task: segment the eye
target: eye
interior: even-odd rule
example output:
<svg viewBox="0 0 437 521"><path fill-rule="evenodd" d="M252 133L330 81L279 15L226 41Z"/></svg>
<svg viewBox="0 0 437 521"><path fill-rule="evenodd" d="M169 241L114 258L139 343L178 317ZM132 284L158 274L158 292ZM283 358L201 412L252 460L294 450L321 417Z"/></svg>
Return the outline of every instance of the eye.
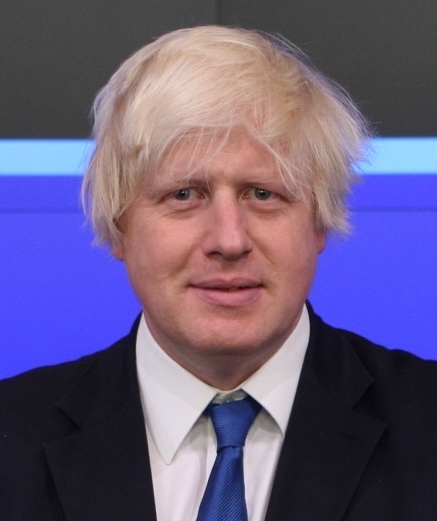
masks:
<svg viewBox="0 0 437 521"><path fill-rule="evenodd" d="M259 200L263 201L268 200L274 197L275 195L273 192L262 188L253 188L252 191L253 197Z"/></svg>
<svg viewBox="0 0 437 521"><path fill-rule="evenodd" d="M178 200L181 201L189 200L198 196L198 191L193 188L184 188L178 190L173 193L173 197Z"/></svg>

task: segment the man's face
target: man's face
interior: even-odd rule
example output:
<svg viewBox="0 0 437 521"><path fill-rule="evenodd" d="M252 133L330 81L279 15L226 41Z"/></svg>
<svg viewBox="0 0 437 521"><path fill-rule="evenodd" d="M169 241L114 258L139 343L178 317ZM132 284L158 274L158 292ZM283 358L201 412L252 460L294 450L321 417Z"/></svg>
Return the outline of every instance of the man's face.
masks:
<svg viewBox="0 0 437 521"><path fill-rule="evenodd" d="M176 146L164 160L155 176L151 178L141 196L128 211L123 229L123 240L113 246L114 255L124 261L133 287L143 306L148 327L161 348L186 369L209 383L210 378L204 371L205 364L219 364L222 359L246 367L246 377L274 354L294 328L299 318L313 279L317 257L324 247L325 233L315 232L313 210L303 202L295 200L286 189L271 155L243 133L234 133L221 151L208 157L206 148L193 150L189 140Z"/></svg>

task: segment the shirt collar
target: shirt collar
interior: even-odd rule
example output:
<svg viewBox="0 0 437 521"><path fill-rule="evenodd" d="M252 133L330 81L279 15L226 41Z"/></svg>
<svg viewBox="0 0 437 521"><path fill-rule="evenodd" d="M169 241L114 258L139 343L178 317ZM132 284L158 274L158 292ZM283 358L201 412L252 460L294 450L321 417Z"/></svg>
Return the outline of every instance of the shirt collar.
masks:
<svg viewBox="0 0 437 521"><path fill-rule="evenodd" d="M262 366L240 386L244 391L258 401L276 422L284 437L293 404L300 375L310 335L310 323L307 309L305 305L296 327L280 349Z"/></svg>
<svg viewBox="0 0 437 521"><path fill-rule="evenodd" d="M136 345L137 369L140 389L146 424L164 461L170 463L181 444L207 406L217 393L217 389L201 381L178 364L163 351L156 342L148 329L143 315L138 330ZM308 344L310 327L307 309L304 307L300 320L292 333L281 348L257 371L239 387L259 402L267 413L274 419L284 436L293 403L306 349Z"/></svg>

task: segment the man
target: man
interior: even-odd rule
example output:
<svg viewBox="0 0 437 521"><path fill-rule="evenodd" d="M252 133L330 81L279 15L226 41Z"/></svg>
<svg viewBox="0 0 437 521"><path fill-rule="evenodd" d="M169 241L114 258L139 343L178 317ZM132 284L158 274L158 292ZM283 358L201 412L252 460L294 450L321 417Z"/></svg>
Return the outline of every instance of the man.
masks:
<svg viewBox="0 0 437 521"><path fill-rule="evenodd" d="M402 352L389 351L355 335L326 326L306 302L327 233L347 231L345 198L366 137L366 125L347 95L304 62L298 52L283 41L249 31L219 27L201 27L171 32L140 50L121 66L95 100L95 151L84 182L84 200L99 239L123 262L144 311L129 335L106 350L71 363L35 370L0 385L0 502L1 520L138 521L214 520L423 521L437 519L437 365ZM222 445L218 414L229 432L250 409L243 440Z"/></svg>

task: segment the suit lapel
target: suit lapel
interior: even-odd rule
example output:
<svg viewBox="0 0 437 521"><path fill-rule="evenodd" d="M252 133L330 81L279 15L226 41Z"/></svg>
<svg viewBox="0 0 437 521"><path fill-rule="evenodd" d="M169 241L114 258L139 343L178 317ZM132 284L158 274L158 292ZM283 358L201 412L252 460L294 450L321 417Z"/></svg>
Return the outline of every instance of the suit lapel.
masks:
<svg viewBox="0 0 437 521"><path fill-rule="evenodd" d="M346 340L312 316L310 343L302 372L271 495L266 521L283 521L299 519L299 521L339 521L343 519L360 479L385 428L385 424L376 419L356 412L353 408L372 383L372 379Z"/></svg>
<svg viewBox="0 0 437 521"><path fill-rule="evenodd" d="M143 414L136 375L135 356L135 329L131 335L109 350L97 356L92 364L70 392L58 402L58 406L75 423L75 432L69 436L46 444L45 451L56 489L68 521L94 521L99 518L108 521L126 519L130 521L156 521L152 482Z"/></svg>
<svg viewBox="0 0 437 521"><path fill-rule="evenodd" d="M385 428L383 422L356 412L354 407L373 381L347 341L311 315L311 337L278 467L267 514L266 521L321 521L339 521L343 518L362 475ZM68 521L94 521L98 519L117 521L124 519L131 521L156 521L152 482L145 429L136 373L135 354L136 327L131 335L106 352L97 356L92 364L70 392L59 401L58 406L70 419L74 427L70 436L45 444L45 451L56 489Z"/></svg>

